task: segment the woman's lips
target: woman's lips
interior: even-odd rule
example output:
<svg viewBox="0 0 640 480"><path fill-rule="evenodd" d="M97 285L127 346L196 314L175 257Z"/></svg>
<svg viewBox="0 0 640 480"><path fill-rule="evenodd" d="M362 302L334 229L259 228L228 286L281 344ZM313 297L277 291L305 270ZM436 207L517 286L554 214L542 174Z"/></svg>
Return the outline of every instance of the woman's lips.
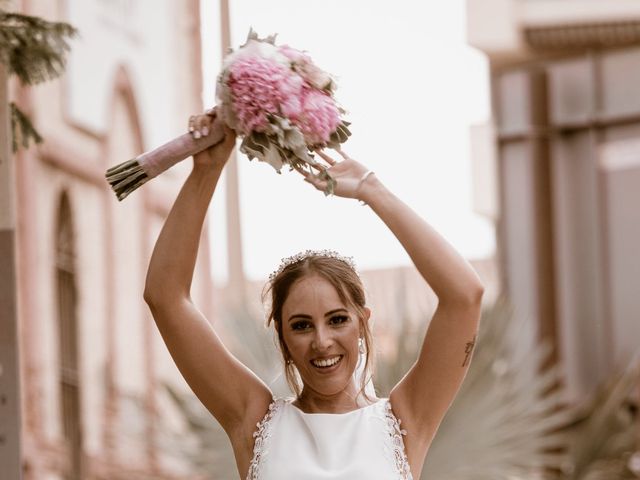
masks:
<svg viewBox="0 0 640 480"><path fill-rule="evenodd" d="M310 362L314 369L322 373L329 373L337 369L340 364L344 355L334 355L332 356L318 359L318 358L311 360Z"/></svg>

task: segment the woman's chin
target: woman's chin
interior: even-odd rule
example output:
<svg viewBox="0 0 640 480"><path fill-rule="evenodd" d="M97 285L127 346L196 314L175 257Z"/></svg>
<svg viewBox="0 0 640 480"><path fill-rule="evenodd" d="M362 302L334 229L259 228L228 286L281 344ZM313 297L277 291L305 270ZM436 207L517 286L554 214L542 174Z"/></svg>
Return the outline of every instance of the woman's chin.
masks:
<svg viewBox="0 0 640 480"><path fill-rule="evenodd" d="M334 366L332 371L320 371L315 367L311 367L311 370L308 370L303 381L305 385L320 394L330 396L342 392L347 388L352 380L353 372L349 374L348 364L340 365L346 359L343 359L338 365Z"/></svg>

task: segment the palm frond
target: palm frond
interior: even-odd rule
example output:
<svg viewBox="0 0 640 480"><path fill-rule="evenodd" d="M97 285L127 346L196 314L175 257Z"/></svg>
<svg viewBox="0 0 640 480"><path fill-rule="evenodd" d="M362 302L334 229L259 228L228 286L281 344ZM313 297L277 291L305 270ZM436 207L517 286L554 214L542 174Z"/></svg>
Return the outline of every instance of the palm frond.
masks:
<svg viewBox="0 0 640 480"><path fill-rule="evenodd" d="M32 141L37 144L43 142L42 138L33 125L29 118L12 102L10 102L11 127L12 129L12 147L13 153L16 153L19 147L27 149Z"/></svg>
<svg viewBox="0 0 640 480"><path fill-rule="evenodd" d="M634 391L640 384L640 361L635 360L623 371L615 376L579 408L574 425L569 429L572 439L569 451L570 457L567 469L567 480L634 480L640 477L640 468L632 466L632 459L640 457L640 448L637 442L638 398Z"/></svg>
<svg viewBox="0 0 640 480"><path fill-rule="evenodd" d="M236 465L232 448L226 433L220 425L211 415L193 393L183 393L166 382L164 388L173 400L187 422L189 434L169 435L166 439L167 449L179 449L180 454L186 459L191 466L192 471L205 474L215 474L217 478L237 478Z"/></svg>
<svg viewBox="0 0 640 480"><path fill-rule="evenodd" d="M539 344L528 335L517 334L528 330L522 320L515 317L507 301L503 298L492 307L484 311L474 359L462 387L439 429L426 460L422 477L431 480L477 480L546 478L547 472L565 466L568 435L562 428L572 421L572 412L564 406L562 391L553 387L559 384L559 371L554 367L543 369L552 348L547 344Z"/></svg>
<svg viewBox="0 0 640 480"><path fill-rule="evenodd" d="M0 59L7 67L9 72L18 76L21 82L26 85L31 85L55 78L63 73L66 61L66 54L70 48L68 40L78 34L77 30L66 22L51 22L38 17L8 12L0 10Z"/></svg>

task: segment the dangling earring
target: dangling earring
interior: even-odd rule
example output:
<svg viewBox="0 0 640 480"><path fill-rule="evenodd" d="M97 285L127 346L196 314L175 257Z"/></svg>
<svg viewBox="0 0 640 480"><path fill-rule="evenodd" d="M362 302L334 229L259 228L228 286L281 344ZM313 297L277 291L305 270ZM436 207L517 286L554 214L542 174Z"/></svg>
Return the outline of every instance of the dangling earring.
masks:
<svg viewBox="0 0 640 480"><path fill-rule="evenodd" d="M359 340L359 352L360 354L364 354L366 353L365 348L364 341L362 337L360 337Z"/></svg>

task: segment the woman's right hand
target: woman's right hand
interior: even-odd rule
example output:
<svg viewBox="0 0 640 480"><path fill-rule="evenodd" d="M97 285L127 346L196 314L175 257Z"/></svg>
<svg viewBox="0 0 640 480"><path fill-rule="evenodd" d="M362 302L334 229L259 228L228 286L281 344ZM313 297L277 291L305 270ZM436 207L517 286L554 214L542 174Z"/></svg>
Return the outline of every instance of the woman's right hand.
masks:
<svg viewBox="0 0 640 480"><path fill-rule="evenodd" d="M235 145L236 133L225 124L221 119L217 118L215 108L203 114L191 116L189 120L189 131L195 140L202 137L207 136L216 128L222 127L225 135L223 140L194 155L194 166L204 166L210 168L212 167L221 169L227 161Z"/></svg>

